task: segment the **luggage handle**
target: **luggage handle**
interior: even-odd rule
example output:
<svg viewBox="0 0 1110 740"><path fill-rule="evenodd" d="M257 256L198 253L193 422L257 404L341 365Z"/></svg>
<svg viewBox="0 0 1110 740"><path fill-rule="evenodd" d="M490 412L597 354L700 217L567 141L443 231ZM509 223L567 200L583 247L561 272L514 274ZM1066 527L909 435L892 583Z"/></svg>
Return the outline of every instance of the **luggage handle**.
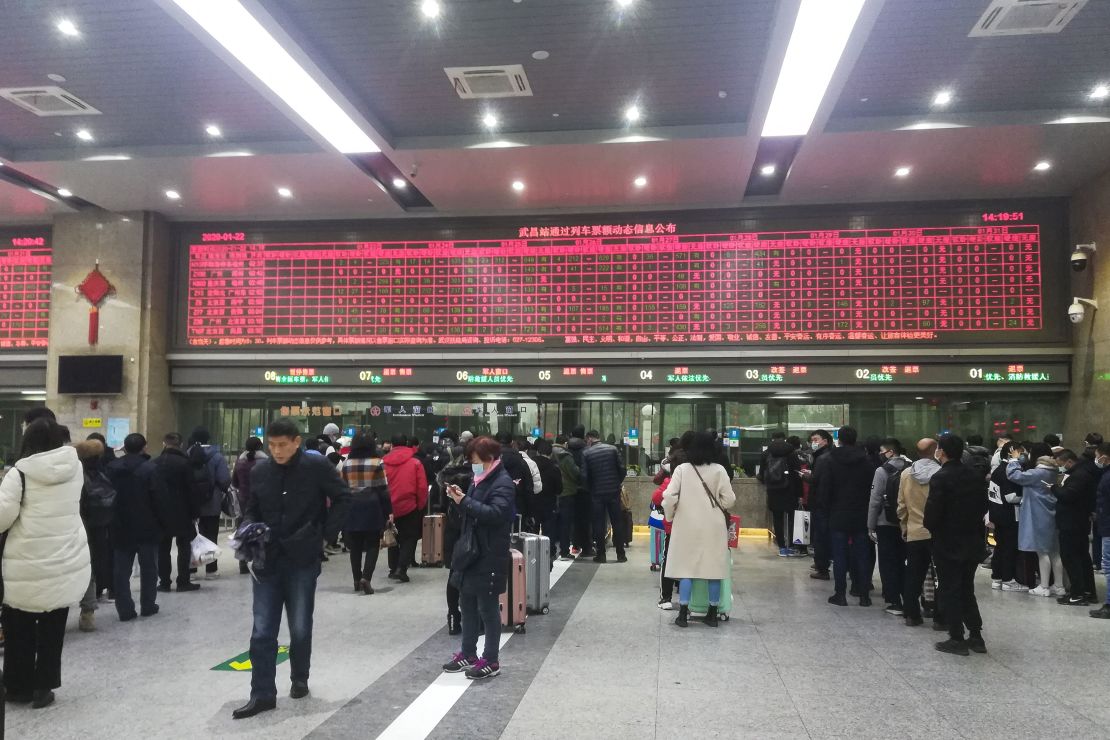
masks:
<svg viewBox="0 0 1110 740"><path fill-rule="evenodd" d="M515 531L511 528L510 534L523 534L523 515L518 513L515 518L516 520L516 527Z"/></svg>

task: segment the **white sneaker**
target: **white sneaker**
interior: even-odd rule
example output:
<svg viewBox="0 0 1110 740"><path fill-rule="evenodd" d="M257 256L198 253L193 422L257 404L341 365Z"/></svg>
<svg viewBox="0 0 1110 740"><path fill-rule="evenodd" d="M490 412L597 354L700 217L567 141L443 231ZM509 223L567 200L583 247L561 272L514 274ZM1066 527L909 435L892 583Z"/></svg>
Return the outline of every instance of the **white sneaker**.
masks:
<svg viewBox="0 0 1110 740"><path fill-rule="evenodd" d="M658 608L662 610L668 611L673 610L673 603L669 601L660 601L658 604Z"/></svg>
<svg viewBox="0 0 1110 740"><path fill-rule="evenodd" d="M1001 589L1004 591L1023 592L1029 591L1029 587L1022 585L1014 580L1002 583Z"/></svg>
<svg viewBox="0 0 1110 740"><path fill-rule="evenodd" d="M1003 590L1003 583L1001 579L992 579L992 583L991 587L995 590Z"/></svg>
<svg viewBox="0 0 1110 740"><path fill-rule="evenodd" d="M1056 597L1060 597L1068 594L1068 590L1061 586L1053 586L1051 589L1051 596Z"/></svg>
<svg viewBox="0 0 1110 740"><path fill-rule="evenodd" d="M1048 588L1041 586L1039 586L1030 590L1029 589L1029 594L1035 596L1044 597L1048 597L1052 595L1052 591Z"/></svg>

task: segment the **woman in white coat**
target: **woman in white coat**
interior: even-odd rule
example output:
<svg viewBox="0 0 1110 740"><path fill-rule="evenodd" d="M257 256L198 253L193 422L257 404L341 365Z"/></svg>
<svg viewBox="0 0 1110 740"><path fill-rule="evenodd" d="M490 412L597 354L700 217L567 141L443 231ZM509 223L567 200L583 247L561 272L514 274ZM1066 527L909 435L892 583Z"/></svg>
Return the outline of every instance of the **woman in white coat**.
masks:
<svg viewBox="0 0 1110 740"><path fill-rule="evenodd" d="M31 702L36 709L47 706L54 701L53 689L60 686L61 656L69 606L80 600L89 584L91 572L88 543L80 515L80 500L84 474L76 450L69 445L69 430L44 417L27 426L16 466L0 482L0 530L8 533L2 561L4 588L2 621L5 630L4 681L9 702Z"/></svg>
<svg viewBox="0 0 1110 740"><path fill-rule="evenodd" d="M721 582L728 574L728 561L726 557L728 541L725 513L735 502L735 494L731 486L728 474L718 462L715 434L703 432L696 434L685 451L686 462L674 468L670 482L662 497L666 519L673 523L669 537L666 570L667 576L679 582L680 611L675 624L681 627L688 627L689 607L693 579L708 580L709 608L704 621L707 625L717 627L717 609L720 602Z"/></svg>

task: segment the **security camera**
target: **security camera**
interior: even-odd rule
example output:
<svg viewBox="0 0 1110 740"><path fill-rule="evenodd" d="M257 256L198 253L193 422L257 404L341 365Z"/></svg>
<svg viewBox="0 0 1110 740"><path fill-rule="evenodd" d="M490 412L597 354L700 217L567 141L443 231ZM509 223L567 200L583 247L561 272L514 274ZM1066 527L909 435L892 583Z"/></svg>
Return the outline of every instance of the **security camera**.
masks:
<svg viewBox="0 0 1110 740"><path fill-rule="evenodd" d="M1077 272L1081 272L1086 269L1087 264L1089 260L1088 252L1092 253L1096 251L1096 243L1091 243L1087 244L1078 244L1070 257L1070 261L1073 271Z"/></svg>
<svg viewBox="0 0 1110 740"><path fill-rule="evenodd" d="M1068 309L1068 316L1070 321L1075 324L1081 323L1085 317L1085 304L1090 306L1097 311L1098 305L1097 300L1093 299L1075 297Z"/></svg>

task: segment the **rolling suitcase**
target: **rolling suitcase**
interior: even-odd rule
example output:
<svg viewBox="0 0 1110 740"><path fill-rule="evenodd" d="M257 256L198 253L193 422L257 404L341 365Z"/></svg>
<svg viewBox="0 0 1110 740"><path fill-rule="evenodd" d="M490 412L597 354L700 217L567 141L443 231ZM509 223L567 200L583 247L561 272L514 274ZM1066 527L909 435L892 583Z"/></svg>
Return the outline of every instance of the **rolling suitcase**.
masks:
<svg viewBox="0 0 1110 740"><path fill-rule="evenodd" d="M728 622L733 600L731 572L732 562L731 551L726 549L725 555L729 568L729 576L722 580L720 603L718 607L718 615L720 620ZM709 603L708 581L696 578L693 582L689 607L691 613L703 615L707 612Z"/></svg>
<svg viewBox="0 0 1110 740"><path fill-rule="evenodd" d="M509 553L510 561L506 592L500 595L499 603L503 627L512 627L516 633L526 633L525 625L527 618L526 596L527 590L524 555L518 550L510 549Z"/></svg>
<svg viewBox="0 0 1110 740"><path fill-rule="evenodd" d="M549 613L550 593L550 575L552 567L550 553L550 539L545 536L522 532L511 535L511 547L524 555L526 590L526 607L529 613Z"/></svg>
<svg viewBox="0 0 1110 740"><path fill-rule="evenodd" d="M446 519L446 514L431 514L424 517L421 544L421 566L441 566L444 562L444 539Z"/></svg>
<svg viewBox="0 0 1110 740"><path fill-rule="evenodd" d="M665 546L665 531L651 526L650 531L649 548L650 568L652 572L658 571L662 565Z"/></svg>

